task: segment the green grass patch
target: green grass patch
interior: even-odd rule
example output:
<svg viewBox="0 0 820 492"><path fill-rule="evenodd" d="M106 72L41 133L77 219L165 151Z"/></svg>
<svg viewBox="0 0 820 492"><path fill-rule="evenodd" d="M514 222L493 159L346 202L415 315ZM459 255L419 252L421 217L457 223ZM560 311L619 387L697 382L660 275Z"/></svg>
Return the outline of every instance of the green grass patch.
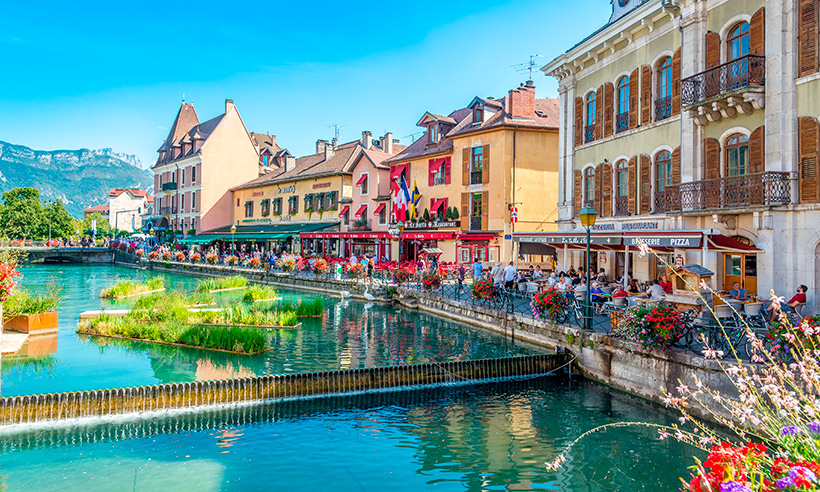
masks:
<svg viewBox="0 0 820 492"><path fill-rule="evenodd" d="M245 301L255 301L275 298L277 295L277 290L273 287L258 285L250 285L245 292L243 299Z"/></svg>
<svg viewBox="0 0 820 492"><path fill-rule="evenodd" d="M199 281L195 290L201 292L206 292L226 289L246 287L248 283L247 278L237 275L235 276L201 279Z"/></svg>
<svg viewBox="0 0 820 492"><path fill-rule="evenodd" d="M294 307L297 317L316 317L321 316L324 312L324 301L320 298L314 298L309 301L300 300Z"/></svg>
<svg viewBox="0 0 820 492"><path fill-rule="evenodd" d="M220 311L213 311L196 313L197 322L208 324L245 325L261 326L259 325L280 326L294 326L298 323L295 311L284 309L278 309L276 306L252 307L240 304L234 304Z"/></svg>
<svg viewBox="0 0 820 492"><path fill-rule="evenodd" d="M150 277L143 282L139 282L132 280L123 280L117 282L112 286L102 290L100 297L105 298L119 298L137 295L141 293L158 290L164 288L164 279L161 277Z"/></svg>
<svg viewBox="0 0 820 492"><path fill-rule="evenodd" d="M54 311L65 298L60 296L61 289L54 283L49 283L48 288L48 293L44 294L31 294L29 291L18 286L14 289L9 297L3 304L3 318L8 320L19 315L34 315Z"/></svg>

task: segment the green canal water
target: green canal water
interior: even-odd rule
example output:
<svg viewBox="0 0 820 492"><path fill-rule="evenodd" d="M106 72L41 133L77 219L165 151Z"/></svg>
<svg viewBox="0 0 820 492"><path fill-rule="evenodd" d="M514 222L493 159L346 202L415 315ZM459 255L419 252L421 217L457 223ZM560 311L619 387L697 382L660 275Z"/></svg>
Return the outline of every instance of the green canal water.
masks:
<svg viewBox="0 0 820 492"><path fill-rule="evenodd" d="M678 416L658 406L581 378L556 375L520 381L279 402L194 412L124 417L12 431L0 429L0 490L24 491L57 490L90 492L99 490L198 491L292 490L297 491L484 491L509 490L614 491L675 491L697 451L674 441L658 441L656 431L643 427L622 428L593 435L577 444L562 470L549 473L543 465L580 434L604 423L631 421L671 424ZM25 266L23 284L39 290L53 277L69 300L60 308L60 331L56 353L31 361L3 359L2 393L11 395L185 381L210 378L345 368L535 353L539 350L449 320L353 301L328 300L328 314L322 319L309 320L302 329L273 338L274 351L259 358L213 356L200 351L159 348L143 343L107 344L73 334L79 312L100 307L99 290L119 278L144 276L144 272L113 267ZM182 276L167 277L176 288L191 288L196 279ZM304 293L283 292L285 299L306 298Z"/></svg>

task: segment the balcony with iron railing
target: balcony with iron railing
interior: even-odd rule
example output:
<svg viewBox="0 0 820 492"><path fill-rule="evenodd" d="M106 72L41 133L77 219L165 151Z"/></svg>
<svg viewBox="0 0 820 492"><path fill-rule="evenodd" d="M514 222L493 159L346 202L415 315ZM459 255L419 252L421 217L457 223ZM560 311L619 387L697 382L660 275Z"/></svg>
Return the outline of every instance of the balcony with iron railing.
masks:
<svg viewBox="0 0 820 492"><path fill-rule="evenodd" d="M738 113L747 114L763 108L765 95L765 57L757 55L746 55L682 80L681 85L681 105L695 116L696 124L703 125L720 121L724 118L734 118Z"/></svg>
<svg viewBox="0 0 820 492"><path fill-rule="evenodd" d="M787 172L763 172L758 173L712 179L667 186L663 194L663 206L666 213L699 214L706 210L773 206L786 205L791 202L791 175Z"/></svg>
<svg viewBox="0 0 820 492"><path fill-rule="evenodd" d="M666 96L668 97L661 98L655 101L655 121L661 121L671 117L672 113L672 100L671 96Z"/></svg>
<svg viewBox="0 0 820 492"><path fill-rule="evenodd" d="M355 221L350 224L349 229L352 231L371 231L371 224L369 220L364 219L360 219Z"/></svg>
<svg viewBox="0 0 820 492"><path fill-rule="evenodd" d="M658 191L654 192L653 208L652 209L654 213L662 213L666 211L666 196L668 188L663 191Z"/></svg>
<svg viewBox="0 0 820 492"><path fill-rule="evenodd" d="M627 112L625 113L621 113L616 115L616 133L620 133L629 129L629 113Z"/></svg>
<svg viewBox="0 0 820 492"><path fill-rule="evenodd" d="M480 216L471 216L469 226L470 224L470 230L482 230L482 217Z"/></svg>
<svg viewBox="0 0 820 492"><path fill-rule="evenodd" d="M177 190L177 183L175 182L166 182L161 185L161 190L164 191L170 191Z"/></svg>
<svg viewBox="0 0 820 492"><path fill-rule="evenodd" d="M628 205L628 196L616 196L615 201L614 216L626 216L629 214Z"/></svg>
<svg viewBox="0 0 820 492"><path fill-rule="evenodd" d="M595 140L595 130L596 128L595 123L589 125L584 128L584 142L587 143L591 142Z"/></svg>
<svg viewBox="0 0 820 492"><path fill-rule="evenodd" d="M172 215L177 213L177 208L174 206L167 206L159 208L159 215L165 216L169 215Z"/></svg>

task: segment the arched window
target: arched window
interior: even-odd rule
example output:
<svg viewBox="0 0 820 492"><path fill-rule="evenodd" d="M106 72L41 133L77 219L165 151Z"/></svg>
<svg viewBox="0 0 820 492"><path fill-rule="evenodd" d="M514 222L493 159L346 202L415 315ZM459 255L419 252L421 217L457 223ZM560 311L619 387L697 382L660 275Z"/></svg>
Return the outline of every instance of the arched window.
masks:
<svg viewBox="0 0 820 492"><path fill-rule="evenodd" d="M656 186L655 193L662 193L668 185L672 185L672 178L671 174L672 168L672 164L671 153L668 151L662 151L655 156L655 182Z"/></svg>
<svg viewBox="0 0 820 492"><path fill-rule="evenodd" d="M615 212L615 215L626 215L628 212L628 181L629 177L628 168L628 162L625 160L621 160L616 165L615 183L616 187Z"/></svg>
<svg viewBox="0 0 820 492"><path fill-rule="evenodd" d="M662 120L671 116L672 78L672 57L667 57L660 61L656 69L657 75L657 90L658 98L656 102L656 121Z"/></svg>
<svg viewBox="0 0 820 492"><path fill-rule="evenodd" d="M617 85L618 91L618 113L616 116L616 132L621 132L627 130L629 127L629 116L630 104L629 100L630 96L630 80L629 76L624 76L619 80Z"/></svg>
<svg viewBox="0 0 820 492"><path fill-rule="evenodd" d="M727 40L727 61L731 61L749 54L749 22L742 22L730 30Z"/></svg>
<svg viewBox="0 0 820 492"><path fill-rule="evenodd" d="M585 170L585 178L584 182L585 186L585 204L590 204L594 203L595 195L595 168L590 167Z"/></svg>
<svg viewBox="0 0 820 492"><path fill-rule="evenodd" d="M725 166L726 170L725 175L726 177L745 175L748 171L749 167L749 139L746 135L740 134L733 134L726 140L725 149Z"/></svg>
<svg viewBox="0 0 820 492"><path fill-rule="evenodd" d="M594 126L596 122L597 112L597 93L592 91L587 98L586 105L586 117L587 125L585 129L585 142L592 142L595 138L595 128Z"/></svg>

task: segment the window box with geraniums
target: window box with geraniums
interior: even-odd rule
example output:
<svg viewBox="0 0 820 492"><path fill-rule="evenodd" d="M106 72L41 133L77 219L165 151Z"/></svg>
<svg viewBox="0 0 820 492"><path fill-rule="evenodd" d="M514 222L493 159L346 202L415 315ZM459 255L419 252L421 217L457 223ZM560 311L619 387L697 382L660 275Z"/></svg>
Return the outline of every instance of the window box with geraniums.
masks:
<svg viewBox="0 0 820 492"><path fill-rule="evenodd" d="M622 336L640 344L644 352L655 348L662 349L668 348L682 336L684 324L679 312L673 308L660 306L646 307L641 306L626 312L617 325L615 331Z"/></svg>
<svg viewBox="0 0 820 492"><path fill-rule="evenodd" d="M498 294L498 290L490 279L479 279L472 284L471 289L471 293L474 299L479 300L487 300L495 298Z"/></svg>
<svg viewBox="0 0 820 492"><path fill-rule="evenodd" d="M400 285L405 282L409 281L413 275L408 268L403 267L398 269L394 273L394 279L396 283Z"/></svg>
<svg viewBox="0 0 820 492"><path fill-rule="evenodd" d="M150 260L155 260L159 257L159 253L156 251L151 251L148 256Z"/></svg>
<svg viewBox="0 0 820 492"><path fill-rule="evenodd" d="M345 272L350 276L356 278L362 277L365 271L363 265L359 263L355 263L351 264L347 264L345 268Z"/></svg>
<svg viewBox="0 0 820 492"><path fill-rule="evenodd" d="M422 277L422 282L425 291L431 291L435 290L439 288L441 284L441 276L436 272L426 272Z"/></svg>
<svg viewBox="0 0 820 492"><path fill-rule="evenodd" d="M555 322L569 306L569 299L561 292L553 288L551 288L543 292L536 293L532 299L530 305L533 315L538 318Z"/></svg>
<svg viewBox="0 0 820 492"><path fill-rule="evenodd" d="M173 253L165 251L162 256L163 260L164 260L168 261L172 259L172 254Z"/></svg>
<svg viewBox="0 0 820 492"><path fill-rule="evenodd" d="M239 260L240 259L236 256L232 255L226 258L226 263L231 266L236 266Z"/></svg>
<svg viewBox="0 0 820 492"><path fill-rule="evenodd" d="M319 258L314 260L313 265L313 272L318 276L327 273L328 269L328 264L326 260Z"/></svg>
<svg viewBox="0 0 820 492"><path fill-rule="evenodd" d="M261 265L261 259L255 257L250 260L250 266L253 268L259 268Z"/></svg>

